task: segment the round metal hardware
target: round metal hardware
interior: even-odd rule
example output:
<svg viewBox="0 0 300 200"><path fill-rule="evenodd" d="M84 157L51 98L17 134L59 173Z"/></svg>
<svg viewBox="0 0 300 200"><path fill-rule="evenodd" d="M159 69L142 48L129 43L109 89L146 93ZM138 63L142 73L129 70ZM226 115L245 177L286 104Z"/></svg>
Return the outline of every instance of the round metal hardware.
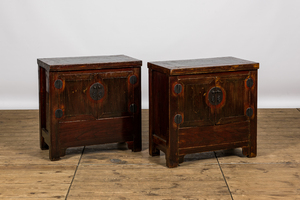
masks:
<svg viewBox="0 0 300 200"><path fill-rule="evenodd" d="M135 84L137 81L137 77L134 75L132 75L129 80L131 84Z"/></svg>
<svg viewBox="0 0 300 200"><path fill-rule="evenodd" d="M252 87L254 83L253 84L253 79L252 78L248 78L246 83L249 88L251 88Z"/></svg>
<svg viewBox="0 0 300 200"><path fill-rule="evenodd" d="M175 94L176 93L178 94L181 93L182 89L182 85L180 84L176 84L174 87Z"/></svg>
<svg viewBox="0 0 300 200"><path fill-rule="evenodd" d="M182 116L180 114L176 114L178 115L175 115L174 120L176 124L180 124L182 121Z"/></svg>
<svg viewBox="0 0 300 200"><path fill-rule="evenodd" d="M131 104L130 107L130 111L133 113L135 113L137 109L137 106L135 104Z"/></svg>
<svg viewBox="0 0 300 200"><path fill-rule="evenodd" d="M92 99L96 101L97 100L101 100L99 99L103 98L104 94L104 86L100 83L96 82L98 83L94 83L90 88L90 95Z"/></svg>
<svg viewBox="0 0 300 200"><path fill-rule="evenodd" d="M223 99L223 93L221 89L222 88L217 87L213 87L209 92L208 97L208 101L209 99L210 104L215 105L217 105L221 103Z"/></svg>
<svg viewBox="0 0 300 200"><path fill-rule="evenodd" d="M57 118L61 118L63 115L63 111L61 109L57 109L55 112L55 117Z"/></svg>
<svg viewBox="0 0 300 200"><path fill-rule="evenodd" d="M250 106L248 109L247 107L246 114L249 118L250 117L253 115L253 110Z"/></svg>
<svg viewBox="0 0 300 200"><path fill-rule="evenodd" d="M54 84L55 88L60 89L62 88L63 84L62 80L58 79L54 82Z"/></svg>

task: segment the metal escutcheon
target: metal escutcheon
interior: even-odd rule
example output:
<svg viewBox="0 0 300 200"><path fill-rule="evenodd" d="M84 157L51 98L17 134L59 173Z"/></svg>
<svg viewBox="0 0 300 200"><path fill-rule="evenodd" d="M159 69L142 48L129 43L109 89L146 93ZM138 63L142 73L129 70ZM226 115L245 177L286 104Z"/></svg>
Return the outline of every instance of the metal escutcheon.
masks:
<svg viewBox="0 0 300 200"><path fill-rule="evenodd" d="M176 124L180 124L182 121L182 116L180 114L176 114L178 115L175 115L174 120Z"/></svg>
<svg viewBox="0 0 300 200"><path fill-rule="evenodd" d="M215 105L217 105L221 103L223 99L223 93L221 89L222 88L217 87L213 87L209 92L208 97L208 101L209 99L210 104Z"/></svg>
<svg viewBox="0 0 300 200"><path fill-rule="evenodd" d="M181 93L182 89L182 85L180 84L176 84L174 87L175 94L176 93L178 94Z"/></svg>
<svg viewBox="0 0 300 200"><path fill-rule="evenodd" d="M253 115L253 110L250 106L248 109L247 107L246 114L249 118L250 117Z"/></svg>
<svg viewBox="0 0 300 200"><path fill-rule="evenodd" d="M104 94L104 86L100 83L96 82L98 83L94 83L90 88L90 95L92 99L96 101L97 100L101 100L99 99L103 98Z"/></svg>
<svg viewBox="0 0 300 200"><path fill-rule="evenodd" d="M253 79L252 78L248 78L246 83L247 85L247 87L251 88L252 87L254 83L253 84Z"/></svg>
<svg viewBox="0 0 300 200"><path fill-rule="evenodd" d="M63 115L63 111L61 109L57 109L55 112L55 117L57 118L61 118Z"/></svg>
<svg viewBox="0 0 300 200"><path fill-rule="evenodd" d="M137 77L134 75L132 75L129 80L131 84L135 84L137 81Z"/></svg>
<svg viewBox="0 0 300 200"><path fill-rule="evenodd" d="M55 88L60 89L62 88L63 84L62 80L58 79L54 82L54 84Z"/></svg>

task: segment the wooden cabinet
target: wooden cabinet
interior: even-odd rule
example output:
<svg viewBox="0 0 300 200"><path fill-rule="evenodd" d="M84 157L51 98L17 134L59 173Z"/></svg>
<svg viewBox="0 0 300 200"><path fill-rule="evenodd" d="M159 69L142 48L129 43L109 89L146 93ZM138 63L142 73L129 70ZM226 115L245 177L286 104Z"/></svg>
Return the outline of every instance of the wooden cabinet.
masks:
<svg viewBox="0 0 300 200"><path fill-rule="evenodd" d="M141 75L140 68L143 62L123 55L113 56L78 57L70 58L52 58L38 59L39 73L40 134L40 144L42 149L46 149L50 148L49 157L52 160L56 160L65 154L65 149L69 147L118 142L128 142L130 148L134 151L141 151Z"/></svg>
<svg viewBox="0 0 300 200"><path fill-rule="evenodd" d="M224 57L222 58L200 59L190 60L172 61L152 62L148 63L149 73L149 98L150 104L149 139L149 151L152 156L159 155L159 150L164 151L166 155L167 167L176 167L183 159L184 155L192 153L242 147L244 155L251 157L256 156L257 114L257 70L260 64L253 62L231 57Z"/></svg>

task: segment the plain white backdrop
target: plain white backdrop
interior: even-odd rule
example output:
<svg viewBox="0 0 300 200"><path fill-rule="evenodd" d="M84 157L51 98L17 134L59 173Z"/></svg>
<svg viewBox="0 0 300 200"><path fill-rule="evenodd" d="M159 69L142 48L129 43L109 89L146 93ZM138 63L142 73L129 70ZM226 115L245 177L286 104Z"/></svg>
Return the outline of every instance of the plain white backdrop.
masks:
<svg viewBox="0 0 300 200"><path fill-rule="evenodd" d="M112 0L108 1L94 0L53 0L49 1L33 0L22 1L14 0L0 0L0 109L38 109L38 78L36 58L123 54L143 60L142 73L142 108L148 108L148 73L147 62L152 61L232 56L260 63L259 75L258 108L300 108L300 1L292 0L287 1L277 0L189 0L153 0L149 1L133 0Z"/></svg>

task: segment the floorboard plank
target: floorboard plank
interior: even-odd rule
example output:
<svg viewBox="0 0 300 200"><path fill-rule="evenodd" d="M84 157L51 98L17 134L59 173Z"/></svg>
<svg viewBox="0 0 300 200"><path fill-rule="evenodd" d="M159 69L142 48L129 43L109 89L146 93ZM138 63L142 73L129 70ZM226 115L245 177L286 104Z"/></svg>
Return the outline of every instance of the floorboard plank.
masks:
<svg viewBox="0 0 300 200"><path fill-rule="evenodd" d="M149 168L146 166L143 168L137 168L134 166L129 167L120 165L116 166L85 166L80 165L78 169L77 174L73 183L68 199L78 198L80 197L84 199L89 198L118 195L120 199L126 199L151 196L157 199L165 198L174 195L182 197L191 195L199 197L214 196L222 196L227 199L231 199L218 165L202 165L195 168L186 168L182 166L176 169L160 168Z"/></svg>
<svg viewBox="0 0 300 200"><path fill-rule="evenodd" d="M233 199L296 199L300 198L300 164L290 163L283 163L277 164L221 164L222 169L225 176L233 197Z"/></svg>
<svg viewBox="0 0 300 200"><path fill-rule="evenodd" d="M178 168L170 169L165 166L165 156L163 152L158 157L150 157L148 151L148 125L149 114L148 110L142 110L142 141L143 147L141 152L131 152L125 144L111 144L87 146L81 158L83 147L69 148L61 160L53 162L49 160L49 150L39 150L38 123L38 110L0 110L0 199L65 199L79 161L81 157L77 172L67 198L68 200L89 199L163 199L167 200L174 199L196 200L201 199L216 199L227 200L231 199L229 192L219 166L219 162L228 185L234 199L300 199L300 156L299 152L300 146L300 109L258 109L258 155L255 159L243 156L240 148L215 152L218 160L216 158L214 152L201 153L186 155L184 162Z"/></svg>

